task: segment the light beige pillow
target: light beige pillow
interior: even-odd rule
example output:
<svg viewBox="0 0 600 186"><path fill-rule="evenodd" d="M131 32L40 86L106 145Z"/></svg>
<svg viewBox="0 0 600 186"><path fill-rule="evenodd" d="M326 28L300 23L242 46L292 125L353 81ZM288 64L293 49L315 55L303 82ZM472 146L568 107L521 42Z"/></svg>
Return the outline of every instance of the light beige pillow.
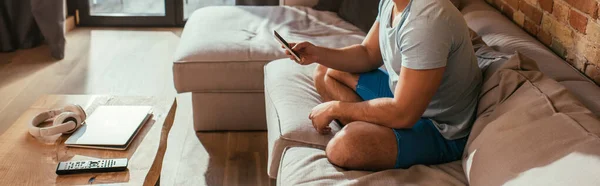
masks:
<svg viewBox="0 0 600 186"><path fill-rule="evenodd" d="M600 121L559 83L541 73L534 61L518 53L510 59L483 84L478 110L478 117L472 129L465 152L463 160L463 166L466 175L471 185L548 185L600 185L600 129Z"/></svg>

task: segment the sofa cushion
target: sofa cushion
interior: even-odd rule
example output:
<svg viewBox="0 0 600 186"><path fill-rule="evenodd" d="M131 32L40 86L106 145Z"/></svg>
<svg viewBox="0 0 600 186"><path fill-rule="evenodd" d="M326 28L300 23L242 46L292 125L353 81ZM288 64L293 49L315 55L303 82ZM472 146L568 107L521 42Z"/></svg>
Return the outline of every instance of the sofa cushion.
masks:
<svg viewBox="0 0 600 186"><path fill-rule="evenodd" d="M413 166L407 169L398 169L375 172L363 171L347 170L334 166L328 161L324 150L305 147L292 147L286 149L282 158L280 172L277 181L279 185L466 185L466 179L463 172L460 161L437 165L430 166L418 165Z"/></svg>
<svg viewBox="0 0 600 186"><path fill-rule="evenodd" d="M272 62L265 66L265 99L266 103L269 150L269 175L274 178L277 177L277 171L283 151L286 147L297 146L303 146L324 149L326 145L336 132L342 129L336 124L331 122L332 133L327 135L322 135L316 132L307 116L313 107L321 103L320 97L314 87L314 83L312 77L313 72L316 65L302 66L289 59L281 59Z"/></svg>
<svg viewBox="0 0 600 186"><path fill-rule="evenodd" d="M334 13L314 10L308 7L268 6L257 7L249 6L217 6L203 8L194 12L187 22L182 34L180 43L175 55L175 60L173 68L175 86L178 92L263 92L263 65L272 60L286 57L280 46L273 37L272 32L276 29L287 41L310 41L317 45L332 47L341 47L359 43L363 40L364 34L356 27L344 21Z"/></svg>
<svg viewBox="0 0 600 186"><path fill-rule="evenodd" d="M540 72L535 62L521 54L517 54L508 61L487 81L483 85L478 111L478 117L473 126L467 145L463 166L466 175L472 185L501 185L508 182L522 184L539 177L550 178L553 182L567 185L596 185L600 183L600 177L590 175L598 173L600 165L600 121L563 86L559 83ZM569 172L575 167L581 170ZM586 174L580 172L596 172Z"/></svg>
<svg viewBox="0 0 600 186"><path fill-rule="evenodd" d="M538 63L540 70L548 76L558 81L576 80L585 81L590 81L566 62L557 56L538 41L508 19L495 9L489 5L483 0L463 0L461 10L469 27L479 34L488 45L498 51L511 54L517 51L531 58Z"/></svg>

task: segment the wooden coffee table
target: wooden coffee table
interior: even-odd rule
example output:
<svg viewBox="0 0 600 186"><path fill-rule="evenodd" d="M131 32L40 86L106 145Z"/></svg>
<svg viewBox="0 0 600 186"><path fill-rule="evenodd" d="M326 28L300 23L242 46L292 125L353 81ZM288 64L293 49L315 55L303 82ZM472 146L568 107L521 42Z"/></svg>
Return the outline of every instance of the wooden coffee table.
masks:
<svg viewBox="0 0 600 186"><path fill-rule="evenodd" d="M26 111L18 119L5 133L0 136L0 185L66 185L99 184L155 185L159 179L164 155L167 147L167 138L173 122L177 105L174 97L165 98L149 97L115 96L71 95L47 95L40 98ZM33 116L40 112L61 107L67 104L78 104L84 107L88 114L92 114L95 108L100 105L153 105L153 118L144 125L127 150L123 151L88 149L65 147L64 142L69 135L60 135L43 138L35 138L28 133L28 126ZM63 161L104 158L125 158L129 158L128 170L122 172L102 173L90 173L66 175L56 175L55 170L58 162Z"/></svg>

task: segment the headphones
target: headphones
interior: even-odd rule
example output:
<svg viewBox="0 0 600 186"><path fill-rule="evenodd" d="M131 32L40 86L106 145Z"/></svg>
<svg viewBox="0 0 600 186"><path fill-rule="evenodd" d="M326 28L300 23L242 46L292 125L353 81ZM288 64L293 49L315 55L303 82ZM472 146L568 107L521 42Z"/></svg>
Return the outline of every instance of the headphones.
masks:
<svg viewBox="0 0 600 186"><path fill-rule="evenodd" d="M83 122L87 118L85 111L81 106L77 105L68 105L60 109L52 110L40 113L33 118L30 124L29 128L29 132L32 136L37 137L51 136L58 134L67 134L72 133L81 126ZM53 122L52 126L40 128L39 125L48 120L53 118Z"/></svg>

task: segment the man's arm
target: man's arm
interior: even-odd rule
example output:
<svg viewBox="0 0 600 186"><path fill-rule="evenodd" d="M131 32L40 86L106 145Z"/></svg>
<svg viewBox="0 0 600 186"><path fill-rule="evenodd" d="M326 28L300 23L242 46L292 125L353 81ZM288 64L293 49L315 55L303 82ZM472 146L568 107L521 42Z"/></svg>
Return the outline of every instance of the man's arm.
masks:
<svg viewBox="0 0 600 186"><path fill-rule="evenodd" d="M299 63L304 65L316 62L327 67L346 72L357 73L367 72L382 66L382 59L379 47L379 22L376 21L365 38L362 44L358 44L338 49L316 46L307 42L293 43L289 44L293 46L292 50L299 52L302 59Z"/></svg>
<svg viewBox="0 0 600 186"><path fill-rule="evenodd" d="M341 102L337 101L333 103L331 112L333 118L354 121L364 121L392 128L410 128L419 120L441 83L445 67L427 70L415 70L402 67L398 83L395 89L395 98L380 98L362 102Z"/></svg>
<svg viewBox="0 0 600 186"><path fill-rule="evenodd" d="M322 48L320 50L319 59L319 63L330 68L346 72L355 73L360 73L369 71L377 68L382 65L382 58L379 46L379 22L376 21L365 38L362 44L358 44L338 49Z"/></svg>

